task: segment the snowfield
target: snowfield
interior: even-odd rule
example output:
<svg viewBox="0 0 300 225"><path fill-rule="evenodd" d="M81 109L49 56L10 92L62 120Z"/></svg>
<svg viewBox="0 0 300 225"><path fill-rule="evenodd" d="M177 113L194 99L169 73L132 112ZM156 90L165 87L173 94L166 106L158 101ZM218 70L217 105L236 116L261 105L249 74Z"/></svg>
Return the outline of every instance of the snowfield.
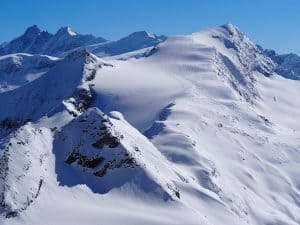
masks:
<svg viewBox="0 0 300 225"><path fill-rule="evenodd" d="M78 34L67 27L59 31L65 35L63 43L68 43L68 47L60 48L61 42L51 37L53 48L63 58L34 54L13 52L0 58L0 224L10 225L25 224L52 224L132 224L241 225L300 225L300 102L299 61L296 55L280 55L256 45L233 24L225 25L184 36L168 37L152 35L146 32L137 32L118 41L77 45L72 49L70 43ZM15 42L3 45L7 52L9 48L19 49Z"/></svg>

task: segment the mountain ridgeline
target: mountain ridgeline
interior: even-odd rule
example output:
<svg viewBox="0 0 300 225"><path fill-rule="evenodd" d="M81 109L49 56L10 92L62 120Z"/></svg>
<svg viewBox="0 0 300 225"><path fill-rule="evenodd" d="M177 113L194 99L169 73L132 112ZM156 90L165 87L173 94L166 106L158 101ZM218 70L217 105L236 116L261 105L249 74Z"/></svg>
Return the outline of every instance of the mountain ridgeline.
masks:
<svg viewBox="0 0 300 225"><path fill-rule="evenodd" d="M41 54L55 56L62 56L71 51L80 48L89 48L91 51L107 55L116 55L136 50L155 45L165 40L166 36L158 36L150 34L144 31L132 33L128 36L117 41L108 41L101 37L96 37L90 34L86 35L79 34L75 32L69 27L61 27L54 35L46 31L42 31L35 25L26 29L26 31L20 36L7 43L3 43L0 47L0 55L4 55L17 53Z"/></svg>

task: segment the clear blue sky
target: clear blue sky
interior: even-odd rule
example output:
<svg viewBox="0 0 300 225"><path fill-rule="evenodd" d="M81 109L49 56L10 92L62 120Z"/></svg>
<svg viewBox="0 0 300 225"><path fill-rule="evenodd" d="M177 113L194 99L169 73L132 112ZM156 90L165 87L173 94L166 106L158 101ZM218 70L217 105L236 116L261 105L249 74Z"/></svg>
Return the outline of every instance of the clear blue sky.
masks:
<svg viewBox="0 0 300 225"><path fill-rule="evenodd" d="M292 52L300 53L300 0L180 0L0 0L0 42L9 40L24 32L25 28L31 25L36 24L42 29L55 32L59 27L69 25L76 31L82 33L89 33L109 39L117 39L134 31L141 30L146 30L154 33L170 35L181 34L187 34L229 22L235 24L254 41L266 48L272 48L281 53Z"/></svg>

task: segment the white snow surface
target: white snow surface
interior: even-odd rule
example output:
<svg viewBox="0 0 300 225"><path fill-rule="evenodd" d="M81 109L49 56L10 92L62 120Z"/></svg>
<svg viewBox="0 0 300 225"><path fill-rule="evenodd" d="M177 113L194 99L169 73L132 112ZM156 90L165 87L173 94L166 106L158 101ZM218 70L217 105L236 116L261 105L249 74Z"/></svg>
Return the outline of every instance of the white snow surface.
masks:
<svg viewBox="0 0 300 225"><path fill-rule="evenodd" d="M54 66L59 59L58 58L44 55L34 55L22 53L15 54L8 55L0 56L0 93L12 90L17 88L38 78Z"/></svg>
<svg viewBox="0 0 300 225"><path fill-rule="evenodd" d="M10 225L25 224L87 224L139 224L264 225L300 225L300 111L300 80L284 78L276 73L276 62L269 58L234 25L229 24L189 35L171 37L156 47L144 48L130 53L101 59L85 51L74 52L62 59L48 59L55 61L55 65L33 80L19 86L15 89L0 93L0 214L0 224ZM0 64L7 57L13 60L26 55L12 55L0 57ZM23 79L30 73L24 72Z"/></svg>

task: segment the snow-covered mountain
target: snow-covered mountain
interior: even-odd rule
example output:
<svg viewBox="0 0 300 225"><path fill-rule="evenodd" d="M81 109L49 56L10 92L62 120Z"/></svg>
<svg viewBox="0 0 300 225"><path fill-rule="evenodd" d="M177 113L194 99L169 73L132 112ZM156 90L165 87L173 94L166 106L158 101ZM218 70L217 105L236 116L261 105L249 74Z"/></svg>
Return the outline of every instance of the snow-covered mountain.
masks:
<svg viewBox="0 0 300 225"><path fill-rule="evenodd" d="M273 60L277 65L276 72L281 75L289 79L293 79L300 80L300 75L299 77L300 71L300 56L297 55L292 53L288 54L281 55L277 54L274 50L270 50L266 49L268 50L264 50L265 54Z"/></svg>
<svg viewBox="0 0 300 225"><path fill-rule="evenodd" d="M58 44L77 34L68 28L64 28L49 39L47 48L67 55L61 58L20 53L0 57L0 82L11 88L0 93L0 224L40 224L42 219L44 224L138 224L269 225L273 224L298 225L300 220L300 124L297 120L300 116L300 101L298 97L300 87L297 60L293 61L257 46L234 25L227 24L185 36L161 37L144 32L138 32L117 41L93 44L83 48L77 47L70 51ZM293 70L293 77L280 73L282 67ZM59 36L59 41L52 41Z"/></svg>
<svg viewBox="0 0 300 225"><path fill-rule="evenodd" d="M45 44L44 51L45 54L55 55L64 53L65 52L71 50L75 48L82 47L93 44L106 42L106 40L102 38L97 38L92 35L84 35L78 34L75 32L69 27L62 27L62 28L58 30L54 36Z"/></svg>
<svg viewBox="0 0 300 225"><path fill-rule="evenodd" d="M39 77L53 67L59 59L54 57L43 55L33 55L25 53L16 53L18 54L13 54L2 56L0 56L0 93L3 92L15 89Z"/></svg>
<svg viewBox="0 0 300 225"><path fill-rule="evenodd" d="M92 44L105 42L106 40L101 37L97 38L92 35L85 35L79 34L75 32L69 27L63 27L58 30L55 34L51 34L46 31L42 31L35 25L26 29L26 31L19 37L9 42L2 45L0 49L0 55L16 53L44 54L57 56L63 53L63 52L71 50L75 48L81 47Z"/></svg>
<svg viewBox="0 0 300 225"><path fill-rule="evenodd" d="M26 29L25 33L19 37L7 43L0 44L0 55L3 55L19 53L42 54L60 57L64 57L73 51L81 49L87 49L91 52L97 55L102 56L117 55L149 47L154 46L164 41L166 37L148 33L144 31L135 32L117 41L108 41L101 37L96 38L95 36L78 34L69 27L61 27L55 34L51 34L46 31L42 31L35 25Z"/></svg>
<svg viewBox="0 0 300 225"><path fill-rule="evenodd" d="M130 52L157 45L158 44L166 40L166 36L159 36L143 31L138 31L140 32L135 32L119 40L105 43L101 44L92 45L86 48L90 51L95 54L99 56L112 56Z"/></svg>
<svg viewBox="0 0 300 225"><path fill-rule="evenodd" d="M25 32L21 36L16 38L9 42L2 44L1 48L0 49L0 55L3 55L17 53L31 53L33 54L40 53L43 48L45 43L49 41L53 35L49 33L46 31L42 31L35 25L32 26L27 28Z"/></svg>

